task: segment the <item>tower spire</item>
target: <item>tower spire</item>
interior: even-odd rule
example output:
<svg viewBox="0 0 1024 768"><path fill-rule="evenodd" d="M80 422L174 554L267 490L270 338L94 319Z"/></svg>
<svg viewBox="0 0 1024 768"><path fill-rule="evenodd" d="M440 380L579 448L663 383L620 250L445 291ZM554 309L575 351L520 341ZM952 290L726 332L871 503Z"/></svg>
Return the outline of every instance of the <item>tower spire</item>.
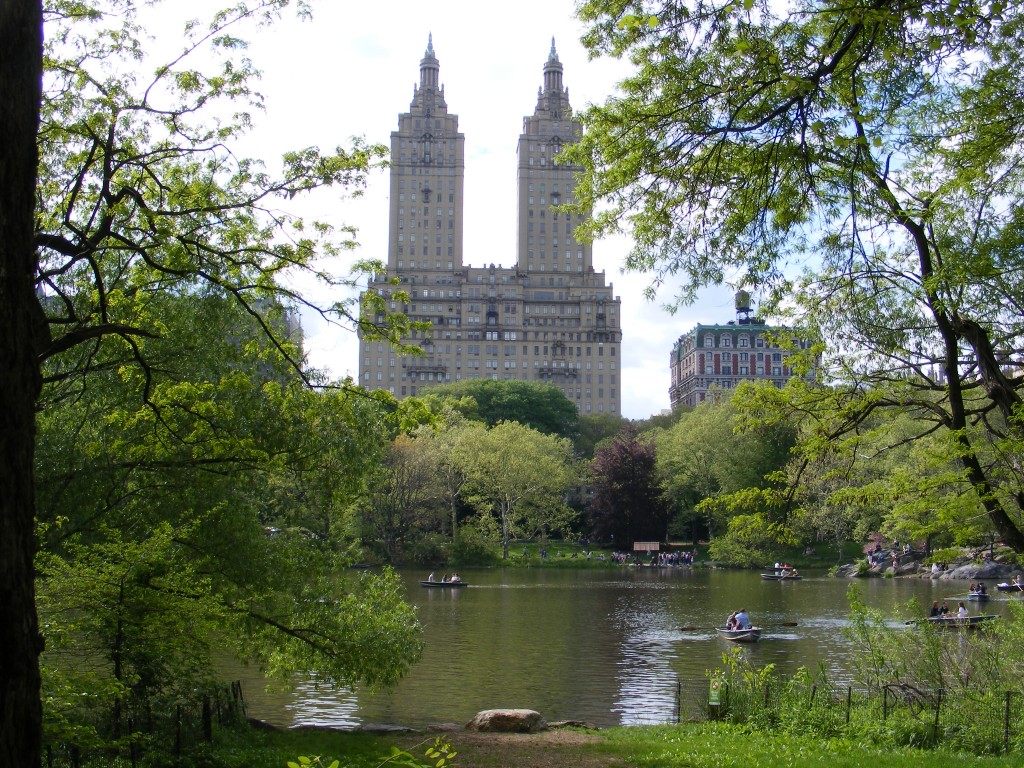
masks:
<svg viewBox="0 0 1024 768"><path fill-rule="evenodd" d="M439 86L439 63L435 55L432 42L432 33L428 33L428 45L420 64L420 89L431 89L436 90Z"/></svg>
<svg viewBox="0 0 1024 768"><path fill-rule="evenodd" d="M552 37L550 50L548 58L543 67L543 86L540 90L537 109L545 111L557 119L569 111L567 89L563 88L562 80L563 68L557 54L554 37Z"/></svg>

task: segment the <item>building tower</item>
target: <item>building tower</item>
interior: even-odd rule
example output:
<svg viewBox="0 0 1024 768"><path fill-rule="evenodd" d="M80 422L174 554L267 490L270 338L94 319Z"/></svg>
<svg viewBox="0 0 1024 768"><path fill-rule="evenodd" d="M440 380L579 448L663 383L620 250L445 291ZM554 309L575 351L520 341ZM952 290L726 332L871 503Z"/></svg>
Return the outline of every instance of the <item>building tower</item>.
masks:
<svg viewBox="0 0 1024 768"><path fill-rule="evenodd" d="M405 269L435 272L451 272L462 267L464 152L464 136L458 130L458 117L448 113L443 88L439 81L439 63L434 53L431 35L423 58L420 63L420 83L415 88L409 112L399 114L399 129L391 133L391 161L388 271L393 274Z"/></svg>
<svg viewBox="0 0 1024 768"><path fill-rule="evenodd" d="M420 79L409 112L399 115L399 129L392 133L388 270L388 278L397 278L410 300L402 304L392 298L392 287L381 281L367 287L384 298L391 311L404 312L410 319L431 322L431 330L405 340L421 348L423 355L398 355L388 343L360 337L360 383L368 389L386 389L401 399L428 387L470 378L516 379L554 384L584 413L621 413L619 301L602 273L594 272L591 245L574 240L573 231L584 219L559 212L554 207L573 199L577 169L556 160L561 147L577 139L582 126L572 119L567 90L562 83L563 69L552 40L534 113L524 118L518 148L517 262L513 268L463 265L463 227L464 135L458 132L458 117L448 112L431 37L420 65Z"/></svg>

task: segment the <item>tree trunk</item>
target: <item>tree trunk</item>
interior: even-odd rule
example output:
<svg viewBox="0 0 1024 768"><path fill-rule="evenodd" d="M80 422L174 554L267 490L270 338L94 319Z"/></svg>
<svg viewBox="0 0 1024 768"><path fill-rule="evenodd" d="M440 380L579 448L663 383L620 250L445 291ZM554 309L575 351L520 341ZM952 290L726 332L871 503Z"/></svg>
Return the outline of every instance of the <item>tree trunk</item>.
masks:
<svg viewBox="0 0 1024 768"><path fill-rule="evenodd" d="M947 312L945 303L929 285L935 273L930 243L923 225L910 219L898 210L898 217L915 241L928 306L945 347L944 369L949 406L949 427L960 453L958 458L967 471L967 476L993 525L1005 544L1018 554L1024 552L1024 534L999 501L991 484L989 475L979 459L967 432L968 422L960 366L960 341L964 338L974 352L990 399L1009 420L1012 429L1012 408L1021 401L1001 372L987 333L975 322Z"/></svg>
<svg viewBox="0 0 1024 768"><path fill-rule="evenodd" d="M943 337L946 348L945 370L950 413L950 427L959 450L958 458L967 471L968 480L974 488L990 520L1004 543L1016 553L1024 552L1024 536L997 498L986 471L982 465L967 434L967 422L966 409L959 368L959 343L953 328L943 313L933 310L939 330Z"/></svg>
<svg viewBox="0 0 1024 768"><path fill-rule="evenodd" d="M40 0L6 0L0 4L0 138L0 649L0 765L40 767L42 724L38 659L42 646L35 606L33 557L35 552L33 472L35 431L34 411L41 384L37 353L43 346L45 324L34 292L35 252L33 245L33 217L37 164L36 142L41 94L42 46L42 14Z"/></svg>

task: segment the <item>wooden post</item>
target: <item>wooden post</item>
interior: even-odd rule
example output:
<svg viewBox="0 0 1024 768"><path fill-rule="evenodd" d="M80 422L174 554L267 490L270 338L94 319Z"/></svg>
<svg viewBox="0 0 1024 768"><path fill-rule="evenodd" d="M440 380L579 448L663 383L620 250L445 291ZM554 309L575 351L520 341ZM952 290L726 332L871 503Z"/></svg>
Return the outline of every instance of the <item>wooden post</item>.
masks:
<svg viewBox="0 0 1024 768"><path fill-rule="evenodd" d="M938 696L936 702L935 712L934 731L936 738L938 738L940 719L940 713L943 697L944 689L938 689Z"/></svg>
<svg viewBox="0 0 1024 768"><path fill-rule="evenodd" d="M202 724L204 740L208 743L212 742L212 718L210 697L208 694L203 696L202 707Z"/></svg>
<svg viewBox="0 0 1024 768"><path fill-rule="evenodd" d="M176 758L180 758L182 749L182 708L180 703L175 706L175 731L174 754Z"/></svg>
<svg viewBox="0 0 1024 768"><path fill-rule="evenodd" d="M1011 700L1013 692L1008 689L1005 693L1004 720L1004 740L1003 751L1008 753L1009 749L1010 722L1011 712Z"/></svg>
<svg viewBox="0 0 1024 768"><path fill-rule="evenodd" d="M845 719L846 725L849 725L851 716L852 696L852 686L848 686L846 701L846 715Z"/></svg>

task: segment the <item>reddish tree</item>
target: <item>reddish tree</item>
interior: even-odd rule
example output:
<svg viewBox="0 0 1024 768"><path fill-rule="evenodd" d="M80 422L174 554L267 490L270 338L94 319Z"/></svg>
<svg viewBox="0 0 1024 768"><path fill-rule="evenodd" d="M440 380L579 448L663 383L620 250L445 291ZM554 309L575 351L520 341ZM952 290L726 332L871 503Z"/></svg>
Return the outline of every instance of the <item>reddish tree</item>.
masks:
<svg viewBox="0 0 1024 768"><path fill-rule="evenodd" d="M635 428L630 427L598 446L590 466L592 496L588 508L588 518L591 534L597 541L610 542L621 548L630 548L633 541L664 541L670 515L655 473L656 450L652 440L642 437Z"/></svg>

